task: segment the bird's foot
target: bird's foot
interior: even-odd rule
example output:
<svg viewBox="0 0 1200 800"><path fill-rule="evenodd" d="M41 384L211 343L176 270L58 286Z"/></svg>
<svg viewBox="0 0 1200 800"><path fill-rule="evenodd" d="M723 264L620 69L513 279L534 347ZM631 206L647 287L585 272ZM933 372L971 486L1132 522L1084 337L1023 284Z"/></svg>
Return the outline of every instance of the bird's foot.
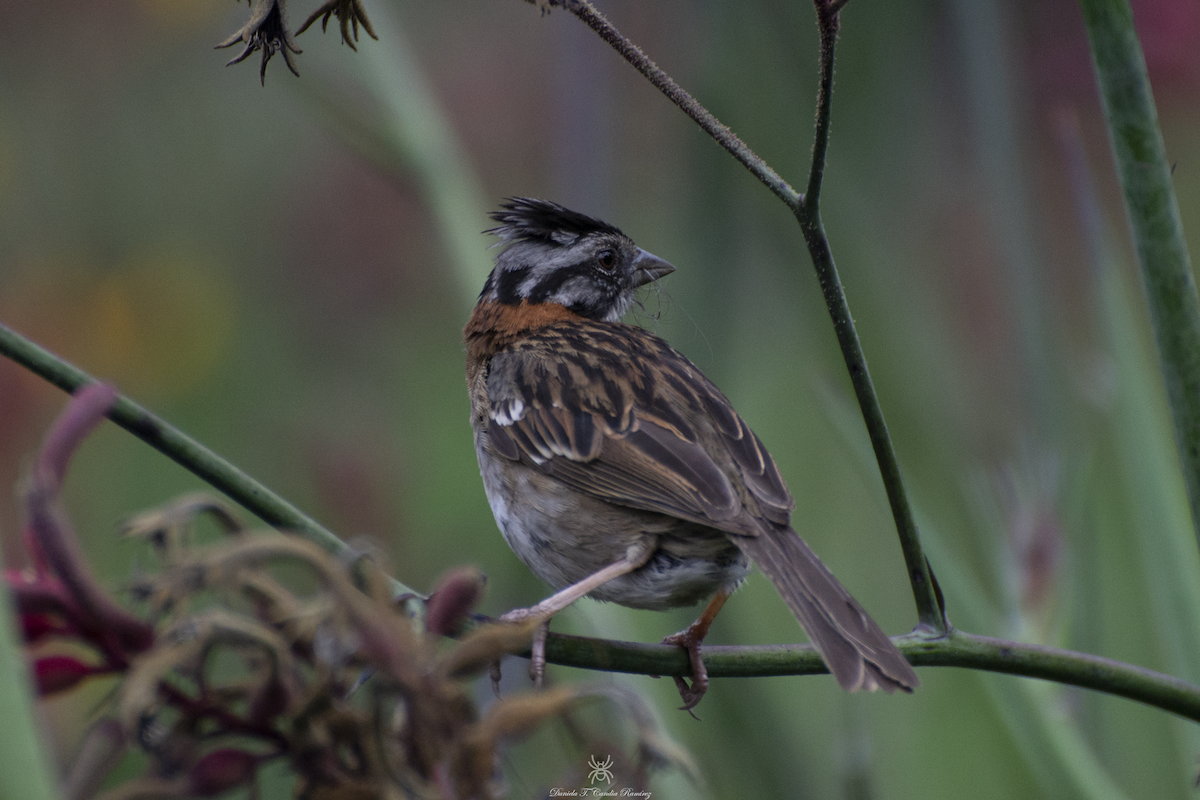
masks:
<svg viewBox="0 0 1200 800"><path fill-rule="evenodd" d="M708 673L700 654L700 646L707 631L707 625L702 632L697 629L697 625L693 624L684 630L666 637L662 640L662 644L683 646L689 657L692 673L691 684L683 676L672 676L684 703L680 708L695 717L692 710L701 700L707 691L709 683Z"/></svg>
<svg viewBox="0 0 1200 800"><path fill-rule="evenodd" d="M540 690L543 684L546 665L546 656L545 651L549 628L550 618L547 617L534 629L530 656L529 675L534 684L535 689ZM523 608L507 612L499 618L499 622L521 622L545 615L537 613L533 608ZM490 675L494 692L499 698L499 685L501 677L500 661L493 662L490 671Z"/></svg>

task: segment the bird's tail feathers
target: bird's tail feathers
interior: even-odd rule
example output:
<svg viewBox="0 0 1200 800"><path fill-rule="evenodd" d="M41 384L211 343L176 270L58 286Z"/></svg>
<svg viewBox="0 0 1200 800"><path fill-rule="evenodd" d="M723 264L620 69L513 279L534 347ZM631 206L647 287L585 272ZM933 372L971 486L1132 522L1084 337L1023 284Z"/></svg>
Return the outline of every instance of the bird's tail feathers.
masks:
<svg viewBox="0 0 1200 800"><path fill-rule="evenodd" d="M881 689L890 695L897 689L910 692L920 684L915 671L874 621L825 566L807 544L791 528L778 528L758 535L733 537L738 545L772 582L796 617L841 687L848 691Z"/></svg>

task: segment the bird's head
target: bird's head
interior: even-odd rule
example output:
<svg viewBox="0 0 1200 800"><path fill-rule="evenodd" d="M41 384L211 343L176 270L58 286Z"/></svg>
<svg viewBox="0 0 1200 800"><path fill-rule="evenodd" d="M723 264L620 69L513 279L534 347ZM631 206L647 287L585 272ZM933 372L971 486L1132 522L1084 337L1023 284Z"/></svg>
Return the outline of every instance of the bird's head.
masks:
<svg viewBox="0 0 1200 800"><path fill-rule="evenodd" d="M637 288L674 271L671 264L639 248L616 227L548 201L528 198L511 198L489 216L499 225L486 231L499 237L504 245L480 295L480 301L490 300L509 305L556 303L591 320L617 321L632 303Z"/></svg>

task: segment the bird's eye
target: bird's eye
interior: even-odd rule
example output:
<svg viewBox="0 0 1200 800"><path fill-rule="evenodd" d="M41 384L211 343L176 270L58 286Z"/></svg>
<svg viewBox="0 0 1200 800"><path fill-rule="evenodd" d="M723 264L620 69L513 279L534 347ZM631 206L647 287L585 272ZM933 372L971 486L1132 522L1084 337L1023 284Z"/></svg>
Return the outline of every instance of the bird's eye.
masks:
<svg viewBox="0 0 1200 800"><path fill-rule="evenodd" d="M597 257L597 262L602 269L607 272L610 272L615 268L616 260L615 252L610 249L605 249L600 252Z"/></svg>

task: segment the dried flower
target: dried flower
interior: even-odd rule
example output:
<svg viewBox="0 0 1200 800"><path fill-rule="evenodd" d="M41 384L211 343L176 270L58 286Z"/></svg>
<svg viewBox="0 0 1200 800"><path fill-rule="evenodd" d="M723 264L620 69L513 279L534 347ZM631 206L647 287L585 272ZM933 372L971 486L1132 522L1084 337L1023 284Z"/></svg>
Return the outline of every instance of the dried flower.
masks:
<svg viewBox="0 0 1200 800"><path fill-rule="evenodd" d="M428 599L426 606L425 621L426 631L432 634L443 636L453 635L479 600L486 584L486 575L476 568L469 567L454 570L448 573L439 580L434 591Z"/></svg>
<svg viewBox="0 0 1200 800"><path fill-rule="evenodd" d="M297 36L307 30L320 16L323 33L327 30L327 24L332 14L336 15L339 21L342 42L350 46L352 50L357 51L358 31L359 24L374 39L378 39L366 14L361 0L329 0L311 14L297 32Z"/></svg>
<svg viewBox="0 0 1200 800"><path fill-rule="evenodd" d="M298 73L289 51L297 54L301 53L287 27L284 11L285 0L254 0L251 16L245 25L226 40L216 46L218 49L232 46L240 41L245 43L245 47L227 66L239 63L247 58L254 52L261 49L263 54L260 71L260 80L265 86L265 72L268 62L277 50L281 53L290 71L298 77Z"/></svg>
<svg viewBox="0 0 1200 800"><path fill-rule="evenodd" d="M46 656L35 661L33 670L36 684L40 695L46 696L70 689L87 678L102 670L70 656Z"/></svg>
<svg viewBox="0 0 1200 800"><path fill-rule="evenodd" d="M91 676L124 670L132 657L154 645L154 628L114 602L90 570L70 521L58 498L72 455L87 435L101 422L117 396L112 388L95 383L79 390L47 433L24 491L26 523L22 534L33 561L32 570L4 570L3 578L14 599L27 642L39 643L55 639L71 640L93 652L98 663L90 664L69 655L46 655L34 660L33 671L40 694L64 692Z"/></svg>

